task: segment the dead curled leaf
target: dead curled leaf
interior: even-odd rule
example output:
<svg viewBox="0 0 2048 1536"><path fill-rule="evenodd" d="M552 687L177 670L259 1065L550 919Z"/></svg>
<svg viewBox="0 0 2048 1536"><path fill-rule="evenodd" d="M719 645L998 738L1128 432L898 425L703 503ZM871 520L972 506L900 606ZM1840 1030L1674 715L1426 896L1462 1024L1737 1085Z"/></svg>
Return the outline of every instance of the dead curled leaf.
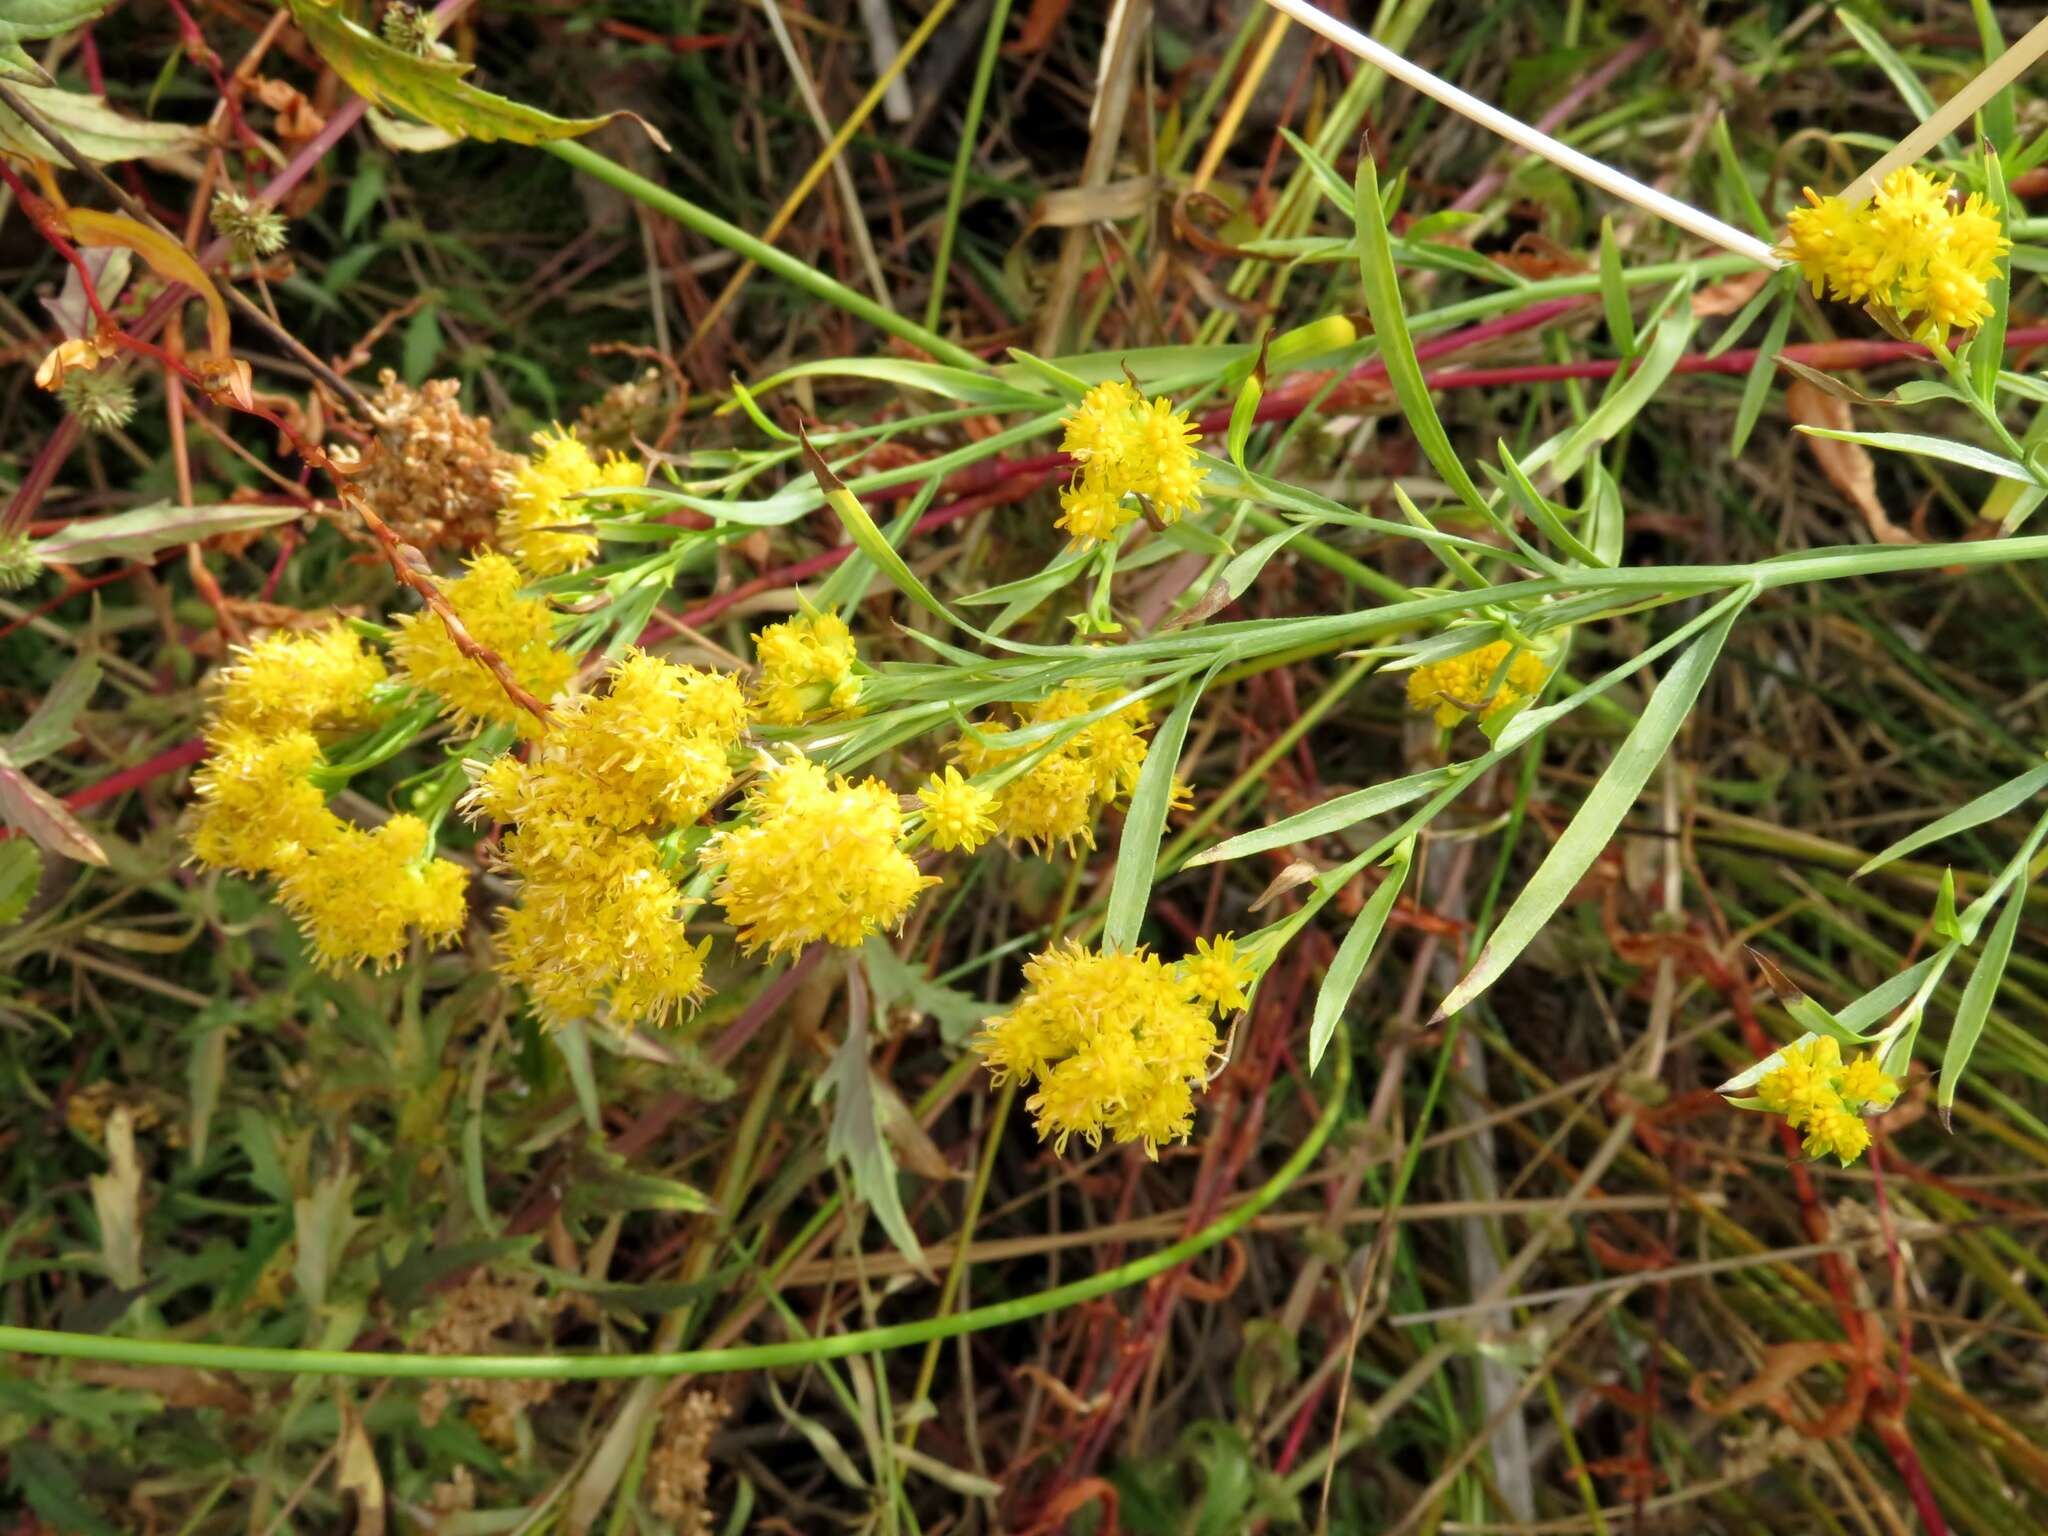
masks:
<svg viewBox="0 0 2048 1536"><path fill-rule="evenodd" d="M1908 544L1917 542L1909 532L1892 522L1877 495L1874 464L1868 451L1859 444L1806 435L1805 445L1826 477L1862 513L1871 534L1879 543ZM1787 387L1784 398L1788 415L1794 424L1838 431L1853 430L1852 406L1801 378Z"/></svg>
<svg viewBox="0 0 2048 1536"><path fill-rule="evenodd" d="M1795 1341L1767 1347L1755 1378L1713 1401L1706 1396L1713 1372L1696 1377L1689 1392L1696 1406L1719 1418L1755 1406L1768 1406L1794 1432L1811 1439L1833 1439L1852 1430L1862 1419L1871 1384L1869 1368L1856 1345L1829 1341ZM1809 1369L1830 1364L1842 1365L1848 1372L1842 1399L1811 1421L1797 1417L1788 1390L1794 1380Z"/></svg>
<svg viewBox="0 0 2048 1536"><path fill-rule="evenodd" d="M1768 269L1760 267L1698 290L1691 299L1691 309L1694 316L1700 318L1714 318L1733 314L1741 310L1770 279L1772 274Z"/></svg>

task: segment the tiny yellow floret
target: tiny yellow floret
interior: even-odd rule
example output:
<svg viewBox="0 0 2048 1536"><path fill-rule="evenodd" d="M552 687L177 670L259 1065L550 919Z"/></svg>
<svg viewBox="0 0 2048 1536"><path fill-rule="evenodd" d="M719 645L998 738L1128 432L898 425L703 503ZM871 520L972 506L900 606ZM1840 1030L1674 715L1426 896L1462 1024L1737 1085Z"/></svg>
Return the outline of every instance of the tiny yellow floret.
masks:
<svg viewBox="0 0 2048 1536"><path fill-rule="evenodd" d="M1548 674L1543 659L1525 648L1512 653L1507 641L1498 641L1443 660L1424 663L1409 671L1405 692L1411 709L1433 713L1436 723L1449 729L1471 714L1491 716L1530 699L1540 692Z"/></svg>
<svg viewBox="0 0 2048 1536"><path fill-rule="evenodd" d="M1234 1012L1248 1006L1246 987L1255 981L1259 973L1257 965L1237 954L1234 936L1224 933L1213 940L1197 939L1195 954L1182 960L1182 971L1190 988L1199 1000L1220 1013Z"/></svg>
<svg viewBox="0 0 2048 1536"><path fill-rule="evenodd" d="M575 497L600 487L638 488L646 483L644 466L616 454L599 461L573 433L558 427L536 433L533 440L537 453L514 477L508 499L498 516L498 542L532 578L563 574L587 564L597 554L598 538L570 527L588 519Z"/></svg>
<svg viewBox="0 0 2048 1536"><path fill-rule="evenodd" d="M1133 790L1145 757L1149 711L1143 701L1135 701L1075 730L1056 750L995 791L994 817L1003 836L1044 852L1055 843L1093 848L1093 829L1101 813ZM1013 705L1023 728L1080 717L1108 706L1117 692L1062 688L1034 704ZM954 749L961 764L975 776L1016 761L1043 745L1038 742L1015 748L1000 745L1007 728L987 722L981 727L985 742L965 739Z"/></svg>
<svg viewBox="0 0 2048 1536"><path fill-rule="evenodd" d="M342 623L337 622L312 631L275 631L237 650L234 662L216 672L215 720L219 724L272 737L291 730L339 730L367 724L374 714L372 690L387 677L382 658Z"/></svg>
<svg viewBox="0 0 2048 1536"><path fill-rule="evenodd" d="M956 767L948 767L943 774L933 774L927 784L916 793L923 810L923 824L934 847L942 851L960 850L972 853L996 833L995 794L964 779Z"/></svg>
<svg viewBox="0 0 2048 1536"><path fill-rule="evenodd" d="M1218 1043L1210 1000L1201 995L1186 966L1172 968L1144 950L1096 952L1071 943L1035 956L1025 967L1026 990L1008 1012L991 1020L974 1044L996 1081L1036 1081L1037 1090L1028 1101L1041 1136L1062 1152L1074 1134L1096 1147L1105 1133L1120 1142L1139 1142L1155 1158L1160 1144L1185 1139L1192 1125L1194 1093L1205 1084Z"/></svg>
<svg viewBox="0 0 2048 1536"><path fill-rule="evenodd" d="M513 561L501 554L484 553L469 561L464 575L443 588L443 594L472 640L498 655L518 683L545 704L566 686L576 666L573 657L552 647L554 621L545 601L522 595L525 579ZM393 661L410 682L440 696L446 713L467 729L493 722L509 724L526 737L539 735L544 723L510 699L486 665L462 654L440 619L429 610L397 617L399 633L392 646Z"/></svg>
<svg viewBox="0 0 2048 1536"><path fill-rule="evenodd" d="M755 689L756 711L763 722L776 725L796 725L813 716L828 713L844 714L858 709L861 684L854 671L857 659L854 639L844 620L834 613L804 613L765 628L753 637L761 675Z"/></svg>
<svg viewBox="0 0 2048 1536"><path fill-rule="evenodd" d="M776 763L749 792L742 807L749 820L723 828L706 843L700 858L705 866L723 865L723 874L714 892L748 952L790 953L818 940L852 948L874 933L898 926L922 890L938 881L920 874L916 864L899 846L904 834L902 804L885 783L871 778L855 784L804 758Z"/></svg>

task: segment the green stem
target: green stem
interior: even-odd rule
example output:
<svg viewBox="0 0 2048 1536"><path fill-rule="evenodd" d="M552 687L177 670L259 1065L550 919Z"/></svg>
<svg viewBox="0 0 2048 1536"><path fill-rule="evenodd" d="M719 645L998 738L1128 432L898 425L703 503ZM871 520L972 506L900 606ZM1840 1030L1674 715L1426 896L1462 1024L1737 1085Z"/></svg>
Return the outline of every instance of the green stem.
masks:
<svg viewBox="0 0 2048 1536"><path fill-rule="evenodd" d="M541 148L695 232L734 251L787 282L923 350L939 361L982 373L988 367L982 359L782 251L724 219L635 174L577 141L553 140Z"/></svg>
<svg viewBox="0 0 2048 1536"><path fill-rule="evenodd" d="M130 1340L99 1334L0 1326L0 1353L259 1372L413 1379L471 1378L580 1380L635 1379L777 1368L876 1352L1005 1326L1094 1299L1149 1280L1227 1240L1288 1192L1321 1152L1342 1117L1350 1075L1348 1041L1340 1040L1333 1052L1335 1075L1316 1123L1287 1162L1253 1193L1205 1229L1142 1259L1033 1295L936 1318L787 1343L616 1356L434 1356L228 1345L166 1340Z"/></svg>
<svg viewBox="0 0 2048 1536"><path fill-rule="evenodd" d="M966 109L939 234L925 317L926 328L936 334L941 317L951 256L968 177L977 143L988 90L997 65L1012 0L994 0Z"/></svg>

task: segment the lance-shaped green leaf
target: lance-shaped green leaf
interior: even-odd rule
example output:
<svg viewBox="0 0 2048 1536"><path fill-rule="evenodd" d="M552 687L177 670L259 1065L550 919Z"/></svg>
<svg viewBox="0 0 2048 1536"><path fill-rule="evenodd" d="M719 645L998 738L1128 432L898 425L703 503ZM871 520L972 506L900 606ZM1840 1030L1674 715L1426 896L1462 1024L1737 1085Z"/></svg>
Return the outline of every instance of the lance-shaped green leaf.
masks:
<svg viewBox="0 0 2048 1536"><path fill-rule="evenodd" d="M47 853L92 865L105 866L108 861L105 852L70 810L60 801L29 780L4 750L0 750L0 819L35 842Z"/></svg>
<svg viewBox="0 0 2048 1536"><path fill-rule="evenodd" d="M35 554L46 563L77 564L106 559L146 560L163 550L223 534L257 529L297 520L306 509L291 505L218 504L189 507L161 503L112 515L75 518L63 528L32 543Z"/></svg>
<svg viewBox="0 0 2048 1536"><path fill-rule="evenodd" d="M474 66L451 58L421 56L391 45L345 15L339 0L289 0L289 11L319 55L355 91L373 105L402 113L460 137L534 144L586 135L616 117L632 118L664 151L670 147L656 130L630 112L614 112L591 118L563 119L486 91L465 79Z"/></svg>
<svg viewBox="0 0 2048 1536"><path fill-rule="evenodd" d="M2014 460L1971 445L1919 434L1846 431L1798 425L1794 428L1803 434L1944 461L2006 479L2034 485L2035 478L2024 465Z"/></svg>
<svg viewBox="0 0 2048 1536"><path fill-rule="evenodd" d="M1636 350L1636 336L1631 309L1630 295L1624 279L1621 257L1611 218L1603 215L1600 228L1599 253L1599 272L1604 313L1611 340L1623 358L1633 357Z"/></svg>
<svg viewBox="0 0 2048 1536"><path fill-rule="evenodd" d="M948 624L964 628L918 578L872 520L860 502L818 454L800 428L801 450L805 463L817 481L827 503L860 551L905 595Z"/></svg>
<svg viewBox="0 0 2048 1536"><path fill-rule="evenodd" d="M90 22L109 9L113 0L8 0L0 9L0 78L19 79L46 86L51 78L21 46L25 42L47 40Z"/></svg>
<svg viewBox="0 0 2048 1536"><path fill-rule="evenodd" d="M1386 874L1363 906L1326 973L1314 1003L1309 1042L1309 1068L1313 1074L1334 1035L1339 1020L1378 941L1408 875L1414 846L1412 837L1403 839L1389 860Z"/></svg>
<svg viewBox="0 0 2048 1536"><path fill-rule="evenodd" d="M1985 288L1990 311L1970 344L1969 375L1972 387L1987 408L1995 409L2005 344L2010 298L2010 258L1994 265L1993 276ZM2010 225L2011 203L1998 152L1994 148L1985 155L1986 192L1991 211L2003 224ZM2008 93L2006 103L2009 112L2011 104Z"/></svg>
<svg viewBox="0 0 2048 1536"><path fill-rule="evenodd" d="M1195 705L1223 662L1221 658L1184 695L1154 735L1146 753L1124 822L1107 906L1103 936L1103 947L1127 951L1135 946L1151 892L1178 759Z"/></svg>
<svg viewBox="0 0 2048 1536"><path fill-rule="evenodd" d="M1390 811L1443 787L1455 774L1453 767L1437 768L1342 795L1260 829L1235 836L1189 858L1184 869L1248 857L1267 850L1305 842L1340 831L1370 817Z"/></svg>
<svg viewBox="0 0 2048 1536"><path fill-rule="evenodd" d="M1945 1127L1950 1121L1955 1093L1986 1022L2013 949L2019 920L2025 905L2026 888L2017 884L2006 896L1997 921L1972 972L1957 1009L1939 1071L1937 1102Z"/></svg>
<svg viewBox="0 0 2048 1536"><path fill-rule="evenodd" d="M1958 834L2009 813L2048 786L2048 763L2044 763L1998 786L1890 845L1868 860L1855 871L1854 877L1859 878L1935 842Z"/></svg>
<svg viewBox="0 0 2048 1536"><path fill-rule="evenodd" d="M32 114L42 119L73 148L91 160L103 164L166 154L190 148L200 141L198 131L186 125L156 123L127 116L111 108L101 96L21 83L9 83L7 88L15 93ZM61 159L57 151L25 118L0 100L0 150L47 161Z"/></svg>
<svg viewBox="0 0 2048 1536"><path fill-rule="evenodd" d="M868 1205L898 1249L921 1274L931 1277L928 1262L902 1205L895 1162L883 1136L881 1111L871 1076L869 1036L864 1009L851 1018L845 1039L817 1084L816 1098L833 1098L832 1118L827 1141L827 1156L845 1164L856 1194Z"/></svg>
<svg viewBox="0 0 2048 1536"><path fill-rule="evenodd" d="M1487 941L1470 971L1457 983L1434 1015L1441 1021L1465 1007L1490 987L1535 937L1602 852L1685 721L1746 601L1729 602L1719 620L1691 644L1655 689L1637 723L1585 801Z"/></svg>
<svg viewBox="0 0 2048 1536"><path fill-rule="evenodd" d="M25 913L41 879L43 862L37 845L25 838L16 837L0 843L0 927L15 923Z"/></svg>
<svg viewBox="0 0 2048 1536"><path fill-rule="evenodd" d="M41 701L25 723L3 744L16 767L26 767L64 748L73 738L72 723L98 686L102 669L95 653L82 651Z"/></svg>

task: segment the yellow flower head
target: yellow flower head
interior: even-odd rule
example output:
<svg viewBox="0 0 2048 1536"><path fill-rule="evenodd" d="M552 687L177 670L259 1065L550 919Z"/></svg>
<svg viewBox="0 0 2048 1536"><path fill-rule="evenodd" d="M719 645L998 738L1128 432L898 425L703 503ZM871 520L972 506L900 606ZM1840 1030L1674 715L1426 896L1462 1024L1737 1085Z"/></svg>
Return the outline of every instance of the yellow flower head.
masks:
<svg viewBox="0 0 2048 1536"><path fill-rule="evenodd" d="M545 703L561 691L574 671L574 658L552 647L553 621L545 601L520 595L524 580L517 565L503 555L485 552L468 562L465 575L443 587L443 594L472 639L497 655L522 687ZM467 728L493 722L512 724L524 736L538 736L544 724L509 698L486 666L462 654L436 614L424 611L397 617L399 633L392 647L393 659L408 681L440 696L445 712Z"/></svg>
<svg viewBox="0 0 2048 1536"><path fill-rule="evenodd" d="M406 951L408 929L416 927L431 945L444 945L458 938L467 915L465 870L447 860L427 857L428 828L418 817L398 814L372 832L346 825L281 873L279 895L313 946L316 962L325 970L336 971L367 962L380 971L399 960Z"/></svg>
<svg viewBox="0 0 2048 1536"><path fill-rule="evenodd" d="M1075 482L1061 492L1062 515L1057 525L1082 542L1104 541L1139 515L1139 507L1126 502L1126 497L1144 497L1158 521L1169 525L1199 505L1201 484L1206 474L1194 452L1201 432L1163 396L1149 401L1136 387L1125 381L1106 381L1093 386L1065 420L1062 447L1081 467Z"/></svg>
<svg viewBox="0 0 2048 1536"><path fill-rule="evenodd" d="M854 638L845 622L833 613L806 613L767 627L753 637L761 675L755 692L758 716L768 724L793 725L822 712L844 713L857 709L861 686L853 671L857 660Z"/></svg>
<svg viewBox="0 0 2048 1536"><path fill-rule="evenodd" d="M321 762L320 744L308 730L294 730L269 738L240 725L221 725L208 735L210 754L193 778L197 799L189 840L194 857L204 865L250 873L277 873L289 868L346 827L326 806L324 795L307 777Z"/></svg>
<svg viewBox="0 0 2048 1536"><path fill-rule="evenodd" d="M1756 1094L1767 1110L1783 1115L1796 1130L1816 1113L1840 1101L1834 1080L1841 1070L1840 1046L1830 1037L1818 1036L1784 1050L1780 1066L1759 1081Z"/></svg>
<svg viewBox="0 0 2048 1536"><path fill-rule="evenodd" d="M337 622L313 631L276 631L238 650L234 663L216 672L215 728L234 727L269 736L300 729L325 730L365 725L374 715L371 690L387 676L382 658L342 623Z"/></svg>
<svg viewBox="0 0 2048 1536"><path fill-rule="evenodd" d="M577 569L595 557L599 542L593 534L565 530L563 526L587 521L587 515L573 498L599 487L638 487L645 484L645 467L616 454L599 461L573 433L559 428L533 435L538 454L514 478L509 497L498 518L498 542L532 577L546 577Z"/></svg>
<svg viewBox="0 0 2048 1536"><path fill-rule="evenodd" d="M1510 660L1510 643L1497 641L1443 660L1425 663L1410 670L1405 690L1410 707L1418 711L1432 711L1439 726L1454 727L1469 713L1490 716L1536 696L1548 676L1542 659L1526 648L1515 652Z"/></svg>
<svg viewBox="0 0 2048 1536"><path fill-rule="evenodd" d="M1885 1109L1897 1098L1900 1084L1882 1071L1874 1056L1866 1054L1844 1064L1837 1041L1817 1035L1788 1047L1779 1056L1779 1065L1757 1082L1755 1096L1762 1109L1783 1115L1790 1127L1805 1132L1804 1150L1811 1156L1834 1154L1847 1166L1870 1144L1870 1133L1860 1111L1866 1108Z"/></svg>
<svg viewBox="0 0 2048 1536"><path fill-rule="evenodd" d="M465 804L497 820L527 825L543 821L573 840L585 823L621 832L641 828L664 830L698 820L733 782L729 756L745 716L735 681L677 664L631 649L614 668L606 691L558 700L549 727L524 762L507 753L483 769Z"/></svg>
<svg viewBox="0 0 2048 1536"><path fill-rule="evenodd" d="M1101 812L1132 791L1145 756L1149 709L1138 700L1078 730L1055 751L995 792L994 813L998 827L1006 838L1044 851L1055 843L1093 847L1093 828ZM1028 727L1077 717L1104 706L1116 696L1113 690L1096 693L1077 688L1061 688L1035 704L1015 706L1022 725ZM1040 744L1013 748L967 740L960 742L955 754L971 774L1017 761ZM983 735L999 739L1007 733L1002 727L984 726Z"/></svg>
<svg viewBox="0 0 2048 1536"><path fill-rule="evenodd" d="M710 938L691 942L685 925L686 899L647 838L600 833L581 825L567 829L529 822L504 839L505 860L521 877L520 902L502 913L500 969L526 987L544 1022L554 1027L607 1010L611 1025L622 1031L641 1019L662 1023L671 1011L693 1005L702 995Z"/></svg>
<svg viewBox="0 0 2048 1536"><path fill-rule="evenodd" d="M991 1020L975 1044L996 1082L1037 1080L1038 1090L1028 1101L1040 1134L1063 1153L1068 1137L1078 1134L1095 1146L1106 1132L1119 1142L1141 1142L1152 1157L1161 1143L1185 1138L1192 1124L1194 1091L1204 1083L1218 1042L1209 1006L1186 975L1144 951L1096 953L1071 943L1037 955L1025 967L1026 990L1009 1012Z"/></svg>
<svg viewBox="0 0 2048 1536"><path fill-rule="evenodd" d="M1252 961L1238 956L1233 936L1225 933L1213 940L1196 939L1196 954L1182 960L1182 971L1189 988L1200 1001L1219 1013L1227 1014L1245 1008L1248 1002L1245 988L1256 980L1260 970Z"/></svg>
<svg viewBox="0 0 2048 1536"><path fill-rule="evenodd" d="M1903 167L1889 174L1869 203L1859 209L1805 189L1808 206L1791 212L1782 252L1798 264L1814 292L1850 302L1882 305L1923 340L1942 341L1951 329L1973 329L1991 315L1988 291L1999 258L2011 248L1996 213L1977 193L1956 204L1949 180L1931 177L1916 168Z"/></svg>
<svg viewBox="0 0 2048 1536"><path fill-rule="evenodd" d="M801 757L775 765L745 799L750 822L726 827L712 837L700 855L705 865L723 864L723 875L714 893L750 953L764 947L772 954L791 952L817 940L852 948L874 933L898 925L923 888L939 882L922 874L899 846L904 833L900 801L886 784L871 778L856 785Z"/></svg>
<svg viewBox="0 0 2048 1536"><path fill-rule="evenodd" d="M956 849L971 852L981 846L997 830L993 810L995 795L963 778L957 768L949 767L942 774L933 774L927 784L916 793L923 810L923 822L934 847L944 852Z"/></svg>
<svg viewBox="0 0 2048 1536"><path fill-rule="evenodd" d="M1870 1105L1881 1109L1890 1106L1897 1098L1901 1090L1900 1082L1884 1073L1874 1055L1866 1054L1847 1063L1836 1080L1836 1085L1842 1099L1852 1106Z"/></svg>

